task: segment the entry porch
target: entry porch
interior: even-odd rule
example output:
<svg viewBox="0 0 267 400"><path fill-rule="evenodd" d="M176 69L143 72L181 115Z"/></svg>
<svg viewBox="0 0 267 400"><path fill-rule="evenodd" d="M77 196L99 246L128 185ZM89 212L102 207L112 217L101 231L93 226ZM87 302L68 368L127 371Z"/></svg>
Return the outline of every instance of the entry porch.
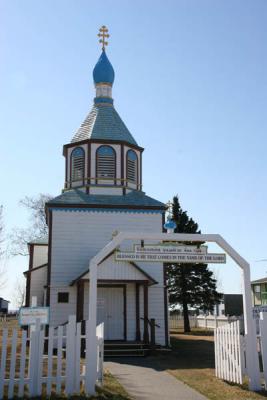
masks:
<svg viewBox="0 0 267 400"><path fill-rule="evenodd" d="M157 284L154 279L136 265L132 264L123 270L128 279L107 279L99 278L97 284L97 323L104 322L104 337L105 341L136 343L140 343L149 344L149 286ZM89 283L90 275L88 270L87 272L72 282L72 286L76 286L77 294L76 310L77 322L89 319Z"/></svg>

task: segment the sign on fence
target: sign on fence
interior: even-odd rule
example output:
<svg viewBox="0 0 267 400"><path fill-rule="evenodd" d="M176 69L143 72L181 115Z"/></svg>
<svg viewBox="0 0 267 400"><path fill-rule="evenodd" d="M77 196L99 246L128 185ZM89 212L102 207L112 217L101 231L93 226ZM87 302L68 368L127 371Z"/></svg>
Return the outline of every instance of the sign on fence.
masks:
<svg viewBox="0 0 267 400"><path fill-rule="evenodd" d="M49 324L49 307L22 307L20 308L19 317L19 323L21 326L26 325L35 325L37 320L39 319L41 325L45 325Z"/></svg>

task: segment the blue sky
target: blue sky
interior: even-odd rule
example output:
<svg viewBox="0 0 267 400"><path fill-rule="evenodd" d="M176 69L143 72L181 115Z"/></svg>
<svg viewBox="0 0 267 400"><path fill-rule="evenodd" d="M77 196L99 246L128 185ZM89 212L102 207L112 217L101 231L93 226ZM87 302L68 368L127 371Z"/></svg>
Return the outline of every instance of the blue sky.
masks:
<svg viewBox="0 0 267 400"><path fill-rule="evenodd" d="M104 24L108 26L111 35L107 53L116 73L113 93L116 108L138 143L145 148L143 171L144 190L150 195L165 202L178 192L183 207L198 222L203 233L220 233L251 263L252 279L266 275L267 263L256 263L258 259L267 258L266 173L267 124L266 119L267 87L267 2L263 0L227 0L103 1L99 2L76 0L56 1L2 0L0 4L0 22L1 52L0 75L1 188L0 204L4 205L5 224L7 234L15 226L26 226L27 215L17 202L25 196L41 193L59 194L64 184L64 160L62 156L62 145L68 142L92 105L94 94L92 70L100 54L97 36L98 28ZM240 273L233 263L218 267L222 290L235 293L240 291ZM10 298L15 279L27 268L27 259L19 257L7 261L9 284L3 293Z"/></svg>

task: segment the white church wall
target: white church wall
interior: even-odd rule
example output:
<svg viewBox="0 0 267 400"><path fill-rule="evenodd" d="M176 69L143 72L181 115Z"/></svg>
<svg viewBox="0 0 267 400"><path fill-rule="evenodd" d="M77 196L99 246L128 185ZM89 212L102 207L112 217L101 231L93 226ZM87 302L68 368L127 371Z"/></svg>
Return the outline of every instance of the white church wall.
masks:
<svg viewBox="0 0 267 400"><path fill-rule="evenodd" d="M33 268L37 267L46 263L47 263L48 259L48 246L42 245L34 245L33 258Z"/></svg>
<svg viewBox="0 0 267 400"><path fill-rule="evenodd" d="M135 340L136 338L136 314L135 293L135 284L131 283L132 284L127 284L126 289L127 298L126 299L127 320L127 340Z"/></svg>
<svg viewBox="0 0 267 400"><path fill-rule="evenodd" d="M161 232L162 228L162 219L161 214L143 213L97 212L61 211L53 210L53 222L52 235L53 239L51 259L52 266L51 271L51 282L54 284L66 285L83 273L88 268L90 259L108 243L112 238L113 231L126 231ZM160 278L160 273L155 271L163 267L159 264L154 263L154 268L143 263L142 268L151 270L153 278L155 273ZM130 243L126 244L120 248L131 248ZM160 279L154 278L158 281Z"/></svg>
<svg viewBox="0 0 267 400"><path fill-rule="evenodd" d="M37 306L43 306L44 296L44 285L46 284L47 280L47 267L42 267L44 268L41 268L31 272L31 276L30 297L30 302L33 296L37 296Z"/></svg>
<svg viewBox="0 0 267 400"><path fill-rule="evenodd" d="M156 326L156 342L160 344L165 345L165 329L164 306L164 290L163 286L157 285L153 286L150 286L148 290L148 310L149 318L155 318L156 322L160 327L158 329Z"/></svg>
<svg viewBox="0 0 267 400"><path fill-rule="evenodd" d="M51 286L50 293L50 326L56 326L60 325L64 323L68 320L69 315L76 315L76 295L77 291L76 287L56 286ZM58 292L69 292L69 299L68 303L58 303Z"/></svg>
<svg viewBox="0 0 267 400"><path fill-rule="evenodd" d="M137 265L148 274L155 279L158 284L163 285L163 263L156 262L156 263L145 262L141 263L142 262L136 262ZM151 244L154 244L152 241L151 242Z"/></svg>
<svg viewBox="0 0 267 400"><path fill-rule="evenodd" d="M139 312L140 318L140 327L141 339L143 339L144 329L144 319L143 321L144 315L144 288L141 284L139 290L139 308L140 308Z"/></svg>
<svg viewBox="0 0 267 400"><path fill-rule="evenodd" d="M128 262L116 262L114 259L114 255L112 255L102 263L102 264L98 266L98 279L105 279L126 280L142 280L146 279L145 275Z"/></svg>
<svg viewBox="0 0 267 400"><path fill-rule="evenodd" d="M160 326L160 328L156 328L156 343L161 344L159 345L165 346L165 327L164 304L164 290L162 285L152 285L154 286L149 286L148 291L148 319L155 318L156 324ZM144 328L144 320L141 318L144 318L144 290L142 285L140 285L139 293L140 311L140 326L141 338L143 338Z"/></svg>
<svg viewBox="0 0 267 400"><path fill-rule="evenodd" d="M148 303L149 305L148 310L149 314L149 318L155 318L158 325L160 325L160 328L156 328L156 342L164 346L165 344L165 330L164 307L164 293L161 286L150 286L148 292ZM135 283L128 283L126 286L127 328L127 340L135 340L136 330L136 315L135 292ZM84 318L87 319L89 314L88 312L89 287L89 283L85 281L84 292L84 309L83 307ZM140 296L140 318L143 318L144 314L144 303L143 298L144 294L143 290L143 286L141 285L139 290ZM142 319L140 321L141 339L143 336L143 327L144 323Z"/></svg>

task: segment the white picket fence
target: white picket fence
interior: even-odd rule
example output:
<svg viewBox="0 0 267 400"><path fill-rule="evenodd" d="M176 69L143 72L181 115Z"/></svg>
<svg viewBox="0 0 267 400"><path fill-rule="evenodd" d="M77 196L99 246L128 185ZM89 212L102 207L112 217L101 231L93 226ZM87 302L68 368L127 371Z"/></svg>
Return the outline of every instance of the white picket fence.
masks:
<svg viewBox="0 0 267 400"><path fill-rule="evenodd" d="M88 377L86 373L86 366L90 352L86 350L89 346L88 338L86 337L89 321L86 321L85 335L81 335L81 323L76 323L76 316L70 316L67 325L56 328L49 326L48 336L45 336L45 330L40 328L39 323L31 332L30 337L27 337L27 331L21 331L13 328L12 334L8 336L8 329L3 330L1 346L0 383L0 399L7 398L12 400L16 394L19 397L30 396L28 397L43 395L50 396L51 392L68 395L79 394L82 389L86 386L86 381ZM98 348L97 373L98 383L102 385L103 377L104 326L103 322L96 328L97 344ZM85 343L85 357L81 359L81 351L82 339Z"/></svg>
<svg viewBox="0 0 267 400"><path fill-rule="evenodd" d="M209 316L191 316L189 317L190 327L194 328L215 329L221 326L227 325L234 321L239 320L241 325L240 326L242 332L243 330L243 318L241 317L232 317L222 316L218 317L211 315L207 315ZM182 315L171 315L169 319L169 323L170 329L182 329L184 325L184 320Z"/></svg>
<svg viewBox="0 0 267 400"><path fill-rule="evenodd" d="M216 376L219 378L227 381L241 384L243 382L244 376L249 375L248 371L247 362L249 362L247 354L246 343L248 339L246 335L243 335L240 329L240 321L236 321L222 327L217 328L214 332L215 346L215 364ZM259 368L261 372L261 379L264 383L266 390L267 388L267 313L261 313L260 318L255 321L256 327L258 327L257 342L257 358L259 361ZM262 361L260 365L260 360Z"/></svg>
<svg viewBox="0 0 267 400"><path fill-rule="evenodd" d="M243 382L243 378L244 362L243 358L244 350L244 337L240 335L240 325L239 321L235 321L229 324L219 327L214 330L215 356L215 373L218 378L232 382L242 384Z"/></svg>

